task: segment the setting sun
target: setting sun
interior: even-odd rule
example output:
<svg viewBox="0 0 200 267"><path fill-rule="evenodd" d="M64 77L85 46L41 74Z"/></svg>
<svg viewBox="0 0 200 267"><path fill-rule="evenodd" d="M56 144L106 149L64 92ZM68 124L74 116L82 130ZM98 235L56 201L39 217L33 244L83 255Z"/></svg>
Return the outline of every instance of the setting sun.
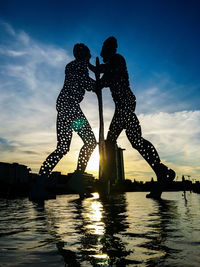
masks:
<svg viewBox="0 0 200 267"><path fill-rule="evenodd" d="M91 156L91 157L88 163L87 168L86 170L90 172L90 171L95 172L97 173L99 169L99 150L98 146L97 146L92 155Z"/></svg>

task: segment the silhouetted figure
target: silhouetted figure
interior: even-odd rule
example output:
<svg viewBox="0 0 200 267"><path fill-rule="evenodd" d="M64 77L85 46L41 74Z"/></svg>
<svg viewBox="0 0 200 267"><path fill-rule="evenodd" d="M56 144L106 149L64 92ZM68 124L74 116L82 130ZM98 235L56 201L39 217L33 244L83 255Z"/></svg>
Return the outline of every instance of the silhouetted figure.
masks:
<svg viewBox="0 0 200 267"><path fill-rule="evenodd" d="M93 71L103 73L103 75L99 82L98 87L99 88L109 87L115 104L115 112L110 125L107 137L107 147L109 152L109 147L113 147L116 141L123 129L125 130L127 137L131 144L133 148L135 148L148 163L154 171L157 177L157 180L162 183L168 181L172 181L175 177L175 172L160 162L159 156L154 146L148 141L142 137L141 127L137 117L135 113L136 101L135 96L131 90L129 83L129 78L125 60L121 55L116 53L117 49L117 40L113 37L109 37L104 43L102 48L101 55L105 64L100 64L99 68L94 67L93 65L89 64L89 68ZM154 193L153 191L146 197L159 197L163 191L156 189Z"/></svg>
<svg viewBox="0 0 200 267"><path fill-rule="evenodd" d="M90 91L95 89L95 81L89 77L88 69L89 59L91 58L90 51L88 47L81 43L75 45L73 51L74 56L75 60L66 65L65 72L65 78L64 85L57 99L57 103L56 108L58 112L57 119L57 147L46 159L43 163L40 169L39 174L44 176L49 176L53 169L65 154L69 151L72 135L73 129L80 136L84 143L84 144L80 151L78 160L77 171L81 173L84 172L88 161L92 153L96 146L96 140L94 134L88 121L82 111L79 104L83 99L86 90Z"/></svg>

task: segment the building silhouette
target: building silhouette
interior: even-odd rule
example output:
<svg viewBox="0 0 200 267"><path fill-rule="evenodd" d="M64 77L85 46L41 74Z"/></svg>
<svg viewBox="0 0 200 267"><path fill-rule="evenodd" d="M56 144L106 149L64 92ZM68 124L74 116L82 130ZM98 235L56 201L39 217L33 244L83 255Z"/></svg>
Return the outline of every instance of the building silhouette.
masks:
<svg viewBox="0 0 200 267"><path fill-rule="evenodd" d="M24 165L16 163L10 163L0 162L0 190L1 196L21 196L26 195L29 189L30 179L30 173L31 169Z"/></svg>

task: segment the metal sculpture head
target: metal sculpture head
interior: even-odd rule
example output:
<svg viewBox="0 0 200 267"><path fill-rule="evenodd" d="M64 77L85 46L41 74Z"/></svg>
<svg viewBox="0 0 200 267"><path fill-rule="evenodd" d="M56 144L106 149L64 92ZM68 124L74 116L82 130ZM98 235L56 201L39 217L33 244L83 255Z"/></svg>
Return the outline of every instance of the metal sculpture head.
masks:
<svg viewBox="0 0 200 267"><path fill-rule="evenodd" d="M73 50L74 57L78 60L89 60L91 57L90 51L88 47L82 43L77 43L79 44L75 44Z"/></svg>
<svg viewBox="0 0 200 267"><path fill-rule="evenodd" d="M101 54L100 54L103 59L104 62L108 62L111 57L116 54L117 48L118 47L117 43L117 39L114 37L112 36L108 38L104 41L103 46L101 52Z"/></svg>

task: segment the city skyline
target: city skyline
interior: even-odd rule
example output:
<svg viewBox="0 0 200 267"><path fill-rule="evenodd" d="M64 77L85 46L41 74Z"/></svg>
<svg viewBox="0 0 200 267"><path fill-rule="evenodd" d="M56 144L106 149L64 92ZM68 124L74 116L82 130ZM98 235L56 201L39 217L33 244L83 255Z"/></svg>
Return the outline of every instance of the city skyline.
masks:
<svg viewBox="0 0 200 267"><path fill-rule="evenodd" d="M136 111L142 127L143 136L152 142L157 149L162 161L175 170L178 176L185 175L190 175L196 179L200 179L200 168L199 164L200 154L200 111L199 107L200 91L199 64L200 56L199 49L200 3L196 1L133 1L107 1L95 2L89 1L72 3L67 1L45 1L41 3L33 1L12 1L8 0L0 2L0 56L1 64L0 77L1 83L0 114L1 112L0 148L1 152L0 161L9 162L17 162L28 166L37 173L45 157L56 147L56 112L55 103L64 81L64 66L73 59L72 51L74 43L83 42L90 48L92 56L91 62L95 63L95 57L99 55L104 40L111 35L115 36L118 41L118 52L126 58L131 87L137 99ZM141 156L130 145L123 132L118 141L119 146L124 148L125 178L147 181L156 176ZM74 132L70 151L54 170L65 174L74 171L76 167L78 155L82 142ZM87 92L81 106L93 129L98 140L98 108L96 94ZM109 89L103 89L105 137L114 111L114 106ZM97 177L97 158L98 154L97 149L86 170Z"/></svg>

